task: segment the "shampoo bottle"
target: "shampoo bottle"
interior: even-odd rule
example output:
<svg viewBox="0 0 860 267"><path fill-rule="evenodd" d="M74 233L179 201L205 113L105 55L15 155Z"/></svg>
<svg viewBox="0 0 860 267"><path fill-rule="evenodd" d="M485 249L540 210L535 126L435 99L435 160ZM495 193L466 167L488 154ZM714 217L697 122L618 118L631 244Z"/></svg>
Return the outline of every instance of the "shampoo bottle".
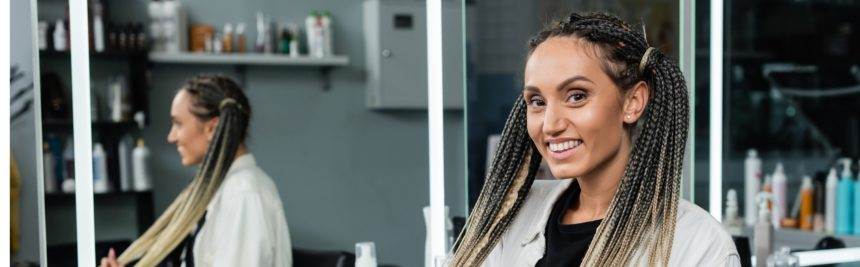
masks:
<svg viewBox="0 0 860 267"><path fill-rule="evenodd" d="M107 163L106 154L101 144L97 142L94 146L92 153L93 171L93 193L105 193L109 191L109 184L107 176Z"/></svg>

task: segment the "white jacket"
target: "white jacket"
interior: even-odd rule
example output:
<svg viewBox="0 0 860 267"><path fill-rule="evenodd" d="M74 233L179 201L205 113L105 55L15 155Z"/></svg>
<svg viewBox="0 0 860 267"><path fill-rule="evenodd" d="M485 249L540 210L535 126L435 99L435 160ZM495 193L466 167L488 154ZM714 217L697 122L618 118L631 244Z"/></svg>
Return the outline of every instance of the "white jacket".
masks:
<svg viewBox="0 0 860 267"><path fill-rule="evenodd" d="M562 180L536 180L530 190L526 199L517 216L482 265L491 267L502 266L533 266L543 257L545 250L545 240L544 231L549 216L556 201L565 191L571 183L571 178ZM677 212L677 220L669 263L669 266L740 266L740 260L731 237L711 215L697 206L685 200L680 200ZM636 266L647 266L647 257L642 257Z"/></svg>
<svg viewBox="0 0 860 267"><path fill-rule="evenodd" d="M234 266L287 267L292 266L291 242L287 223L277 189L271 178L257 166L254 158L250 153L237 158L230 167L220 187L207 207L205 223L196 237L193 249L195 266Z"/></svg>

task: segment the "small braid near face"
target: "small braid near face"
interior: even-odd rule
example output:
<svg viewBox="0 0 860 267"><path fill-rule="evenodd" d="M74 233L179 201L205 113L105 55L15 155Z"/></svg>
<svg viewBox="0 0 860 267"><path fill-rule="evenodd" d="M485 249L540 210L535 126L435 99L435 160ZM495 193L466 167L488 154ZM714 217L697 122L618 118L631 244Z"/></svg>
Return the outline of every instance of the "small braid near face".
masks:
<svg viewBox="0 0 860 267"><path fill-rule="evenodd" d="M650 88L650 98L643 114L635 126L632 151L617 191L591 243L583 261L582 266L625 266L646 258L649 266L668 264L673 240L683 158L687 135L689 112L688 91L679 68L657 49L651 49L646 57L649 46L642 33L636 31L626 23L611 15L595 13L585 15L574 13L567 19L553 24L536 35L529 43L530 53L549 38L559 37L572 38L590 47L602 63L601 67L624 93L642 80ZM534 176L541 159L526 131L526 102L519 96L506 122L499 145L481 193L463 231L457 240L450 266L479 266L498 242L501 236L516 216L534 180Z"/></svg>

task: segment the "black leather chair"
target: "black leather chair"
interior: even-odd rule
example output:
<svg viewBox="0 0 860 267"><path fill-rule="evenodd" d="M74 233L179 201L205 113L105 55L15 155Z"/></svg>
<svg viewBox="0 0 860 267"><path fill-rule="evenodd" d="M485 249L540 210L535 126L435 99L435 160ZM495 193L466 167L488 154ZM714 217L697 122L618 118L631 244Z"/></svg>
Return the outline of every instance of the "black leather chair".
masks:
<svg viewBox="0 0 860 267"><path fill-rule="evenodd" d="M293 266L298 267L351 267L355 266L355 256L353 253L342 251L331 251L313 250L297 248L292 248Z"/></svg>

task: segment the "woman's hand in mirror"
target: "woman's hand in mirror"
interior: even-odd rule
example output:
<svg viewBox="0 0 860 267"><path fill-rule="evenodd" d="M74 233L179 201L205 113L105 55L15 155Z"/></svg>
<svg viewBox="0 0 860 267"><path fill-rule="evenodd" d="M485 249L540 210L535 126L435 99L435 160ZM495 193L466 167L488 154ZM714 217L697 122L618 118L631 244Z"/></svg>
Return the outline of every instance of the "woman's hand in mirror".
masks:
<svg viewBox="0 0 860 267"><path fill-rule="evenodd" d="M117 259L115 251L112 247L109 251L108 256L101 259L101 262L100 267L123 267L124 265L118 262Z"/></svg>

